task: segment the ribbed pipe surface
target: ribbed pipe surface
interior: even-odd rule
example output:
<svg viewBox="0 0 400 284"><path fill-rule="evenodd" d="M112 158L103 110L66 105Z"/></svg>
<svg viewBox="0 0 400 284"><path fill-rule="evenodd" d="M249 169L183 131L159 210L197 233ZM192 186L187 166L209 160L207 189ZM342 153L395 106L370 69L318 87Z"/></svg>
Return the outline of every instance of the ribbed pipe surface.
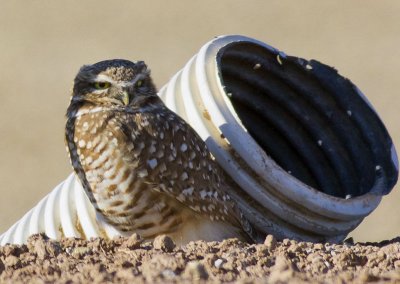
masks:
<svg viewBox="0 0 400 284"><path fill-rule="evenodd" d="M5 245L6 243L21 244L25 243L28 237L33 234L40 233L44 233L49 237L53 239L59 239L62 237L77 237L87 239L94 237L103 237L112 238L117 235L123 234L107 224L100 215L96 213L94 207L90 202L80 183L73 173L68 178L56 187L33 208L27 213L7 231L0 236L0 245Z"/></svg>
<svg viewBox="0 0 400 284"><path fill-rule="evenodd" d="M300 58L289 56L259 41L241 36L223 36L209 42L160 91L160 95L167 105L189 122L205 141L216 159L229 175L241 187L232 189L232 193L249 219L262 231L284 237L315 241L325 240L340 241L364 219L379 203L383 194L387 194L397 181L398 170L396 153L392 142L384 126L370 104L358 89L348 80L338 74L336 70L314 60L308 61Z"/></svg>

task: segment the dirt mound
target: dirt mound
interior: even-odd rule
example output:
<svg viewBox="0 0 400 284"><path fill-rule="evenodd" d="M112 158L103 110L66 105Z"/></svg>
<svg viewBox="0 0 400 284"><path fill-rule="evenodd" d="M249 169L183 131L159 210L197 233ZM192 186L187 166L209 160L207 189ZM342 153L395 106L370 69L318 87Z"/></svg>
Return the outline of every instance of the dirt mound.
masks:
<svg viewBox="0 0 400 284"><path fill-rule="evenodd" d="M192 242L182 247L176 246L168 236L160 236L153 242L143 242L137 234L127 238L119 238L112 240L97 238L89 241L68 238L57 241L49 240L45 235L33 235L26 245L7 245L0 248L0 282L25 283L44 283L48 282L71 283L79 282L106 283L134 283L151 282L174 283L213 282L263 283L267 282L304 283L308 282L319 283L333 282L338 283L360 283L377 281L400 282L400 238L379 243L335 244L315 244L290 240L276 241L273 236L267 236L264 244L247 244L231 239L220 242Z"/></svg>

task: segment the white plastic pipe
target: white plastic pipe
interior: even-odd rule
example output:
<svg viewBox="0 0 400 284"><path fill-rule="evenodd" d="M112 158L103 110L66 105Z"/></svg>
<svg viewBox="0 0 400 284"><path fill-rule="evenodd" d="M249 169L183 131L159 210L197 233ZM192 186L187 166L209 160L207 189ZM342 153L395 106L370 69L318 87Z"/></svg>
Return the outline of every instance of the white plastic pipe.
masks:
<svg viewBox="0 0 400 284"><path fill-rule="evenodd" d="M92 237L105 237L112 238L117 235L123 235L119 231L107 224L95 210L93 206L90 202L80 183L73 173L68 178L57 186L32 209L27 213L7 231L0 236L0 245L4 245L7 243L20 244L25 243L29 236L36 233L44 233L49 237L53 239L59 239L62 237L76 237L88 239Z"/></svg>
<svg viewBox="0 0 400 284"><path fill-rule="evenodd" d="M381 200L381 194L375 194L382 191L379 179L369 193L353 198L347 199L330 196L303 183L277 165L264 151L251 136L241 122L230 100L222 79L221 58L226 47L240 43L250 43L275 53L282 58L287 58L285 54L264 43L248 37L234 35L217 37L203 46L195 56L191 58L184 68L176 74L170 82L160 90L159 94L169 108L176 112L186 120L199 134L206 143L218 162L236 183L241 187L242 191L232 193L248 217L258 228L266 233L272 233L281 238L288 237L304 240L317 241L321 240L340 241L377 207ZM397 165L397 156L392 145L392 162ZM252 202L245 201L244 195L251 198ZM358 91L361 97L369 104L365 97Z"/></svg>

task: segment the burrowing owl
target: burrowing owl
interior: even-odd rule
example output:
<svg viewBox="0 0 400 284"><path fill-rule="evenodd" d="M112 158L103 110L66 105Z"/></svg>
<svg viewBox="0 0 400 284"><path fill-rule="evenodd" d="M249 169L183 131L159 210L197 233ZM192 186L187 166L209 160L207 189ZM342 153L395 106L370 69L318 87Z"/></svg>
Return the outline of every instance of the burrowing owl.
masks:
<svg viewBox="0 0 400 284"><path fill-rule="evenodd" d="M219 240L230 237L246 238L255 236L251 226L232 201L228 193L229 188L225 182L220 168L213 160L205 144L193 129L181 118L165 106L158 96L146 65L141 61L135 63L125 60L108 60L91 65L85 65L79 71L75 79L71 101L67 111L66 141L73 167L96 210L102 214L109 223L121 231L129 233L136 232L146 239L151 239L160 234L169 234L178 244L198 239L209 240Z"/></svg>

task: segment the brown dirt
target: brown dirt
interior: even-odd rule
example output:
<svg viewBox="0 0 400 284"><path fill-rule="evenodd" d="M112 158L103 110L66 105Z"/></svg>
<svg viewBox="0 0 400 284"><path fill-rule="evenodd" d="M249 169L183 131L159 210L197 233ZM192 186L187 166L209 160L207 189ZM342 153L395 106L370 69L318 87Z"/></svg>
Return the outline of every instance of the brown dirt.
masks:
<svg viewBox="0 0 400 284"><path fill-rule="evenodd" d="M70 174L71 167L64 145L65 111L69 103L72 80L82 65L113 58L123 58L131 60L144 60L150 67L155 83L160 88L207 42L217 35L228 34L239 34L249 36L267 43L289 54L309 59L314 58L339 70L340 74L351 79L366 95L383 120L400 151L399 110L400 106L399 83L400 53L400 0L329 1L307 0L302 1L284 0L275 1L211 0L193 1L171 0L132 1L114 0L58 1L38 1L13 0L1 1L0 18L0 169L0 233L4 232ZM400 236L400 218L398 202L400 198L400 184L389 196L385 197L380 205L351 235L358 241L379 241Z"/></svg>
<svg viewBox="0 0 400 284"><path fill-rule="evenodd" d="M264 244L248 244L231 239L220 242L209 242L197 241L181 247L176 246L168 236L160 236L153 242L143 242L137 234L127 238L118 238L113 240L95 239L90 241L67 238L60 241L49 240L43 235L33 235L28 241L27 245L7 245L0 248L0 282L25 283L90 283L140 283L147 282L180 283L207 282L215 283L224 282L253 283L335 283L400 282L400 237L392 240L376 243L315 244L290 240L276 241L273 236L267 236Z"/></svg>

